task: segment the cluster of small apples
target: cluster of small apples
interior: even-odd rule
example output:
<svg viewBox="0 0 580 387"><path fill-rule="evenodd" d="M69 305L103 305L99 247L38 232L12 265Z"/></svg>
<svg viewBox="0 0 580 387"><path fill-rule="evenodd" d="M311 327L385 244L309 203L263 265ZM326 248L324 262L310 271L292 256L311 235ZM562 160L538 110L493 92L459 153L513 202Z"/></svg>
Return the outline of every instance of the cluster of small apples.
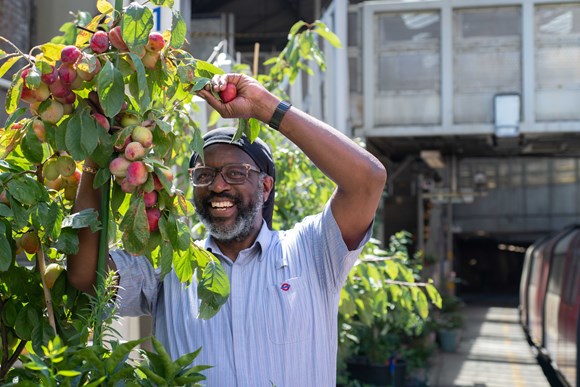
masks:
<svg viewBox="0 0 580 387"><path fill-rule="evenodd" d="M131 131L124 130L120 133L130 133L126 138L119 138L118 142L123 144L114 146L118 154L109 164L109 170L114 177L116 183L120 185L122 191L126 193L133 193L138 192L143 195L150 231L157 231L161 212L158 206L159 191L163 190L163 185L151 166L144 161L152 149L153 143L153 134L151 129L155 124L150 119L139 123L137 117L129 112L121 120L125 127L132 127ZM163 174L170 183L173 179L173 174L170 168L160 168Z"/></svg>
<svg viewBox="0 0 580 387"><path fill-rule="evenodd" d="M88 47L82 50L73 45L64 46L60 54L60 61L53 65L43 64L42 72L36 65L25 69L21 73L24 83L21 94L21 100L30 104L30 110L35 117L34 124L34 130L41 142L46 141L44 122L56 124L66 115L71 114L74 110L74 104L78 96L74 91L83 87L83 81L91 82L103 67L98 55L107 53L110 49L115 49L122 53L129 52L128 48L122 37L120 26L115 26L108 32L100 30L95 32L90 39ZM137 53L146 69L155 69L165 43L163 35L157 31L149 34L148 44Z"/></svg>
<svg viewBox="0 0 580 387"><path fill-rule="evenodd" d="M43 168L43 173L45 180L44 184L47 188L59 191L64 189L64 198L72 202L75 198L80 181L81 173L72 157L67 154L63 154L52 157L45 161Z"/></svg>

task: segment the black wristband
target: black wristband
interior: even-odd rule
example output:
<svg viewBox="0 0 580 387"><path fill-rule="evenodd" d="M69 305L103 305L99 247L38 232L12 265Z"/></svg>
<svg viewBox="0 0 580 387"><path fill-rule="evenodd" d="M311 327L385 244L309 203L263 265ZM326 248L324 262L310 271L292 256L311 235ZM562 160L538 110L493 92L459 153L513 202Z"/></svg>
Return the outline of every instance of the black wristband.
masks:
<svg viewBox="0 0 580 387"><path fill-rule="evenodd" d="M284 116L289 109L292 105L289 103L283 100L282 99L276 108L270 121L268 125L273 129L275 130L279 130L279 126Z"/></svg>

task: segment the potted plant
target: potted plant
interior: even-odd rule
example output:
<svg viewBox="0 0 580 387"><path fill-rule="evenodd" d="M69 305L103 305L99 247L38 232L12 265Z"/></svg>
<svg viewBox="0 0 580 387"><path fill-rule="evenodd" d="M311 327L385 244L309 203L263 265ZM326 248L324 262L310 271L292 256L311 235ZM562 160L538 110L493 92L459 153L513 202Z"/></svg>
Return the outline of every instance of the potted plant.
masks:
<svg viewBox="0 0 580 387"><path fill-rule="evenodd" d="M464 324L464 317L463 312L464 304L462 300L456 296L444 295L442 298L442 308L435 314L435 318L439 342L441 349L445 352L454 352L456 351L460 341L461 330Z"/></svg>
<svg viewBox="0 0 580 387"><path fill-rule="evenodd" d="M339 309L339 327L340 333L339 358L344 364L339 364L339 369L346 373L348 378L354 378L362 382L378 385L403 385L407 363L404 350L411 339L420 336L424 332L429 312L429 301L436 306L440 306L441 299L437 290L430 280L425 282L420 281L418 274L421 269L420 261L408 254L407 246L411 240L409 233L403 231L391 236L387 250L382 250L377 241L371 241L366 247L352 270L342 291Z"/></svg>

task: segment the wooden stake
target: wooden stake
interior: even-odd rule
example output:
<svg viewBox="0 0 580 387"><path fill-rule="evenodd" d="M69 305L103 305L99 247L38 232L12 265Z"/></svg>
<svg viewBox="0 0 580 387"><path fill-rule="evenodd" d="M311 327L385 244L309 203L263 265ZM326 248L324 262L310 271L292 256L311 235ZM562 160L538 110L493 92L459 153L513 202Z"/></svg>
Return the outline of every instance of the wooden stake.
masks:
<svg viewBox="0 0 580 387"><path fill-rule="evenodd" d="M253 67L253 74L254 78L257 76L258 72L258 63L259 57L260 43L256 42L254 46L254 50Z"/></svg>

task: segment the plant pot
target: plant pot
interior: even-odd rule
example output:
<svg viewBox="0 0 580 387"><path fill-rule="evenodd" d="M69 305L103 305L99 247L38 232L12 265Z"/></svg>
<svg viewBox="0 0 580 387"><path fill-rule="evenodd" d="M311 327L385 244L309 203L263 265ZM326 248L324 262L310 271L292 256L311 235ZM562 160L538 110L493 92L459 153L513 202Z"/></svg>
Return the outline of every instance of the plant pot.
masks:
<svg viewBox="0 0 580 387"><path fill-rule="evenodd" d="M460 329L443 329L438 331L441 350L445 352L456 352L459 344L460 334Z"/></svg>
<svg viewBox="0 0 580 387"><path fill-rule="evenodd" d="M406 363L402 360L398 360L390 365L384 364L372 364L367 362L363 362L355 360L351 360L347 362L347 369L351 378L361 382L378 386L405 387L406 371Z"/></svg>

